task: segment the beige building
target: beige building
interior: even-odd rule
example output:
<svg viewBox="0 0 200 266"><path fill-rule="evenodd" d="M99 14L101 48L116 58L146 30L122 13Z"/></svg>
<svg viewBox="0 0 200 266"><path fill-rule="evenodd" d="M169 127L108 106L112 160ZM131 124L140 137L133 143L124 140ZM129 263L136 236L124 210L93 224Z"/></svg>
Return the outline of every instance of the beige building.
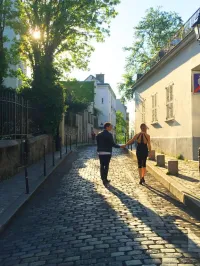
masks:
<svg viewBox="0 0 200 266"><path fill-rule="evenodd" d="M184 158L198 160L198 149L200 146L200 46L196 39L196 35L192 29L184 38L177 40L177 43L165 52L154 65L144 74L139 78L133 88L135 99L135 128L136 134L140 129L140 125L143 121L148 125L154 150L156 150L170 155L177 156L181 154Z"/></svg>

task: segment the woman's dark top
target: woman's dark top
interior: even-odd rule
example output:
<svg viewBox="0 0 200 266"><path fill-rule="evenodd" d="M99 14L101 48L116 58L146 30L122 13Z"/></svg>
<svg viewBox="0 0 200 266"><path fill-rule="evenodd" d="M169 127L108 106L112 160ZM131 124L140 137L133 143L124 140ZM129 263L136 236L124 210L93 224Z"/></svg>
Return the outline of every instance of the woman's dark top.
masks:
<svg viewBox="0 0 200 266"><path fill-rule="evenodd" d="M148 140L145 134L144 133L140 133L137 138L137 148L136 152L137 156L148 157L148 148L147 146ZM144 143L144 138L146 139L147 143ZM140 137L141 135L141 139L139 143L138 141Z"/></svg>

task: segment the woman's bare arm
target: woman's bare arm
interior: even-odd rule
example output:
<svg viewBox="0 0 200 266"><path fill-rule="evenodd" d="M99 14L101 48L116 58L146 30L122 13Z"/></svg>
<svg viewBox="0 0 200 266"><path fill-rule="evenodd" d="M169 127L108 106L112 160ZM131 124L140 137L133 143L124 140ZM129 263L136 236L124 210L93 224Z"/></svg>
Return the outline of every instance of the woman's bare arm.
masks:
<svg viewBox="0 0 200 266"><path fill-rule="evenodd" d="M151 136L147 135L148 140L148 144L147 142L149 152L151 152L151 142L150 137Z"/></svg>
<svg viewBox="0 0 200 266"><path fill-rule="evenodd" d="M126 146L132 144L136 139L138 134L137 134L124 145Z"/></svg>

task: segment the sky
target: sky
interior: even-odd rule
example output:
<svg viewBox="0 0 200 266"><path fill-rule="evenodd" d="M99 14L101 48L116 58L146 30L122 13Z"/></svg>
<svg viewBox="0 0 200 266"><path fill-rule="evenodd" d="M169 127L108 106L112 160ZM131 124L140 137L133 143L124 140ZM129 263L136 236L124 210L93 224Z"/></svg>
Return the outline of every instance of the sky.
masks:
<svg viewBox="0 0 200 266"><path fill-rule="evenodd" d="M123 47L127 46L131 46L133 42L133 27L137 25L141 18L145 16L145 12L147 8L153 7L162 6L164 11L174 11L178 13L182 18L185 23L200 6L200 0L185 1L187 0L166 0L168 1L160 0L121 0L121 2L116 8L119 14L116 18L112 20L110 32L110 36L106 38L104 43L95 43L95 50L91 57L89 65L89 71L84 71L76 70L72 72L71 76L79 80L84 80L91 74L93 75L101 73L105 74L105 82L110 84L115 93L118 99L120 95L117 88L117 84L122 80L122 76L124 72L125 62L126 57L128 54L123 51ZM127 104L131 119L133 119L134 115L133 116L134 110L133 102Z"/></svg>

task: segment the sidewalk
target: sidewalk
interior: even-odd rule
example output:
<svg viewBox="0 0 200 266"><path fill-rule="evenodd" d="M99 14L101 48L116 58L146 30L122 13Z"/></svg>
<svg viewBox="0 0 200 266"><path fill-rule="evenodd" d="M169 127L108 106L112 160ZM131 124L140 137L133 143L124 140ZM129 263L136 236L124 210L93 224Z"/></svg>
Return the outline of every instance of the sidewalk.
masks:
<svg viewBox="0 0 200 266"><path fill-rule="evenodd" d="M43 159L27 168L28 173L29 189L29 194L26 194L26 190L24 170L7 180L0 182L0 233L6 225L12 218L16 213L30 198L43 183L48 177L72 151L76 150L76 146L72 144L72 148L71 152L68 146L68 152L66 155L66 149L64 146L62 149L62 160L60 157L60 151L55 152L55 166L53 166L53 159L52 153L46 155L46 176L44 176L44 163ZM77 146L79 147L86 144L84 144Z"/></svg>
<svg viewBox="0 0 200 266"><path fill-rule="evenodd" d="M178 160L179 175L177 176L167 175L168 169L167 171L168 160L176 160L176 158L165 155L165 167L158 167L155 161L147 160L147 170L152 174L180 201L189 207L190 207L193 212L200 218L200 179L198 167L198 162L194 161ZM129 151L130 156L136 160L136 150ZM156 155L160 155L157 152Z"/></svg>

